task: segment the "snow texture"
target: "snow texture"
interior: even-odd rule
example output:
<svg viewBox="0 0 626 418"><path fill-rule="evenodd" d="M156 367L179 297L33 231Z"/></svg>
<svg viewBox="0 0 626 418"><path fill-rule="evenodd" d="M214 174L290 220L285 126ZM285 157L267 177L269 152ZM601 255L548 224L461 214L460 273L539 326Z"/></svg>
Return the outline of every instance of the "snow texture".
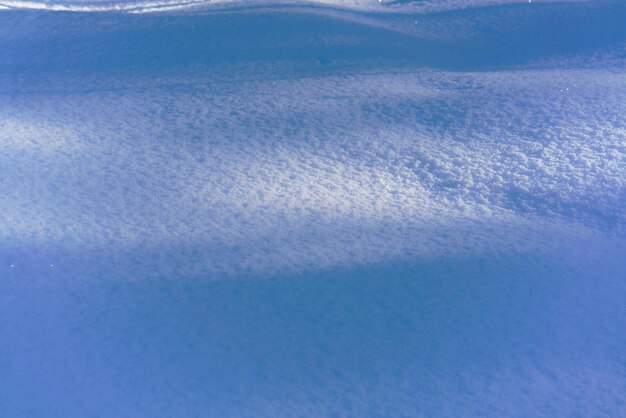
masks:
<svg viewBox="0 0 626 418"><path fill-rule="evenodd" d="M626 416L626 307L626 5L620 2L465 1L271 3L233 3L224 8L187 3L4 2L0 22L0 417L152 416L180 417ZM186 10L147 14L64 12L160 9L165 5Z"/></svg>

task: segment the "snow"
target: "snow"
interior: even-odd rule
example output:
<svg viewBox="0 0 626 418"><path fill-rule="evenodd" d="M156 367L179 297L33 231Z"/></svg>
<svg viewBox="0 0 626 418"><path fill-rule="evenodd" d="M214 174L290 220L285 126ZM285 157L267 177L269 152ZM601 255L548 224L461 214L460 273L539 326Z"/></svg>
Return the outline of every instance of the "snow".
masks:
<svg viewBox="0 0 626 418"><path fill-rule="evenodd" d="M428 13L464 9L524 3L524 0L404 0L394 1L372 0L313 0L309 1L265 0L250 1L232 0L133 0L64 0L42 1L10 0L1 0L0 9L64 11L75 12L118 12L141 13L166 12L188 10L194 11L227 7L256 7L270 5L305 5L327 6L341 9L382 12L419 13ZM585 2L590 0L543 0L542 3Z"/></svg>
<svg viewBox="0 0 626 418"><path fill-rule="evenodd" d="M524 3L451 1L380 5L385 11L363 13L359 7L283 6L147 14L99 13L82 14L35 10L6 10L0 17L0 416L270 416L619 416L624 413L626 386L622 337L626 332L626 145L625 6L619 2ZM40 8L41 4L1 3L14 8ZM95 7L91 4L63 3L63 7Z"/></svg>

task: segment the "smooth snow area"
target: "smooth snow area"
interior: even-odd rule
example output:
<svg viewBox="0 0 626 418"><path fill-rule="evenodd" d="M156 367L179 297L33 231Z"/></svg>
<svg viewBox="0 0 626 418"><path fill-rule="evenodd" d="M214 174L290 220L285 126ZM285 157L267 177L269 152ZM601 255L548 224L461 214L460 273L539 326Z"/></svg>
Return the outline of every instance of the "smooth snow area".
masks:
<svg viewBox="0 0 626 418"><path fill-rule="evenodd" d="M379 12L422 13L437 12L491 6L525 3L533 3L528 0L48 0L0 0L0 10L4 8L16 10L36 10L86 12L118 12L141 13L178 10L190 10L195 11L225 7L250 7L266 5L320 5L349 10L367 10ZM541 4L568 2L568 3L585 2L590 0L534 0Z"/></svg>
<svg viewBox="0 0 626 418"><path fill-rule="evenodd" d="M406 5L384 2L385 13L316 6L275 5L167 14L74 13L8 9L0 15L0 416L15 417L184 417L621 416L626 414L626 111L626 7L622 2L441 2L439 13L429 1Z"/></svg>

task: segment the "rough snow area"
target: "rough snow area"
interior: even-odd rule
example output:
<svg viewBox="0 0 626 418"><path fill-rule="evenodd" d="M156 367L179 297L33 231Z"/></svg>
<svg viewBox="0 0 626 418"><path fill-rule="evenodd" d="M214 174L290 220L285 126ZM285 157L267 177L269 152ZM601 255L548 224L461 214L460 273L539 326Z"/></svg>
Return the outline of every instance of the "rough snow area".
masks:
<svg viewBox="0 0 626 418"><path fill-rule="evenodd" d="M620 2L534 2L457 1L383 3L384 13L358 11L366 2L334 9L308 4L134 15L127 14L5 10L0 18L0 416L162 416L345 417L456 416L620 416L626 414L626 345L626 134L626 6ZM3 3L11 9L96 10L125 9L129 3Z"/></svg>

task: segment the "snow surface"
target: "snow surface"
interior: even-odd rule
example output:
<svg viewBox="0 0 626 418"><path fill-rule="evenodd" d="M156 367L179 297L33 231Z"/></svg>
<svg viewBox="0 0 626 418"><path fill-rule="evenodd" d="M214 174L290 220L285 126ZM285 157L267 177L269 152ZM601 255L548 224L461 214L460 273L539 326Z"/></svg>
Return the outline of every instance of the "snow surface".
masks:
<svg viewBox="0 0 626 418"><path fill-rule="evenodd" d="M14 8L38 8L45 3L0 2L9 7L0 17L0 416L302 417L501 416L626 416L626 148L626 5L621 2L452 2L384 3L380 12L360 10L366 3L339 6L271 4L157 14L71 13ZM60 8L96 8L96 3L64 2Z"/></svg>
<svg viewBox="0 0 626 418"><path fill-rule="evenodd" d="M424 13L523 3L533 3L528 0L308 0L172 0L55 0L49 1L33 0L0 0L0 9L27 10L68 11L75 12L119 12L142 13L151 12L213 9L221 7L251 7L267 5L320 5L349 10L369 10L379 12L401 12ZM590 0L535 0L540 3L583 2Z"/></svg>

